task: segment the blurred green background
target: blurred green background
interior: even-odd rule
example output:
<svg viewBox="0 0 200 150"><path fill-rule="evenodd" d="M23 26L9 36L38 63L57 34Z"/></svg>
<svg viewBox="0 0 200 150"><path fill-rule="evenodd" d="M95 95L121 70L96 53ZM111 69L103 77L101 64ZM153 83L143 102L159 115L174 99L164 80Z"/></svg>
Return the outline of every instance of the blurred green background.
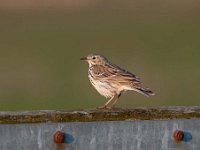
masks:
<svg viewBox="0 0 200 150"><path fill-rule="evenodd" d="M200 105L200 99L199 89L200 79L200 2L197 0L188 1L184 0L176 0L172 1L164 0L138 0L134 1L124 0L114 0L108 1L100 0L74 0L61 1L45 0L41 1L27 0L0 0L0 111L7 111L47 109L76 109L93 108L105 103L106 99L98 94L89 81L87 75L88 65L84 62L82 62L78 59L92 53L99 53L104 55L112 62L138 75L146 86L151 88L157 95L149 98L134 92L128 92L123 95L118 102L118 107L130 108L141 106L147 107L152 106L187 105Z"/></svg>

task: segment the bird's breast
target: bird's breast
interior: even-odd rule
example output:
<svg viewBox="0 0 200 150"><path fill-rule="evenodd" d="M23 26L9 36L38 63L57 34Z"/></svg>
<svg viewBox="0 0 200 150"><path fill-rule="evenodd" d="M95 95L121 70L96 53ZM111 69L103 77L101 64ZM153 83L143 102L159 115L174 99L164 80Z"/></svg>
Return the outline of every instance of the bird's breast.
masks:
<svg viewBox="0 0 200 150"><path fill-rule="evenodd" d="M109 82L102 81L98 79L95 79L90 72L89 74L88 72L88 76L91 83L94 87L101 95L107 97L105 98L109 98L113 96L116 92L115 93L116 89L117 88L112 87Z"/></svg>

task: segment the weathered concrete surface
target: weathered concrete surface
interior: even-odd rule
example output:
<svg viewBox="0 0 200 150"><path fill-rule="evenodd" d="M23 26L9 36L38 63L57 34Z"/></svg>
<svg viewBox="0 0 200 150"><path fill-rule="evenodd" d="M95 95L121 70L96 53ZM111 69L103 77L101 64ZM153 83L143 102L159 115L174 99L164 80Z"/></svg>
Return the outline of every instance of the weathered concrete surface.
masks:
<svg viewBox="0 0 200 150"><path fill-rule="evenodd" d="M105 110L101 109L85 110L75 110L70 111L62 110L57 111L53 110L34 111L22 112L0 112L0 124L23 123L34 123L55 122L53 123L60 122L72 122L79 121L83 122L94 121L101 121L134 120L144 120L165 119L183 119L200 118L200 107L198 106L194 106L192 107L167 107L149 108L145 108L125 109L121 109Z"/></svg>
<svg viewBox="0 0 200 150"><path fill-rule="evenodd" d="M76 150L150 150L200 150L200 107L196 106L197 107L170 107L148 108L125 109L103 110L90 110L68 111L43 111L21 112L0 112L0 150ZM61 131L74 137L73 143L57 145L53 142L53 134L57 131ZM175 142L172 137L174 130L182 130L191 134L191 140L184 142Z"/></svg>
<svg viewBox="0 0 200 150"><path fill-rule="evenodd" d="M178 119L176 120L145 120L123 121L114 121L92 122L79 122L57 123L24 124L8 124L10 125L2 124L0 126L0 149L3 150L200 150L200 120L189 119ZM59 130L72 135L74 138L74 142L70 144L64 144L57 146L53 141L53 134ZM173 132L178 129L185 131L190 132L192 136L192 140L188 142L175 142L172 137Z"/></svg>

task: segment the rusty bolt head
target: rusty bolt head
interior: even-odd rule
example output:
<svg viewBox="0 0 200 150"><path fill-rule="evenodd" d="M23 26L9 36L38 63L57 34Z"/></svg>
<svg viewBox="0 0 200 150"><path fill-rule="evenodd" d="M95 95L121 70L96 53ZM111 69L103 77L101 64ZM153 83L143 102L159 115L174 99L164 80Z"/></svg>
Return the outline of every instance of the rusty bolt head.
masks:
<svg viewBox="0 0 200 150"><path fill-rule="evenodd" d="M180 130L176 130L173 134L173 137L175 141L182 141L184 137L184 132Z"/></svg>
<svg viewBox="0 0 200 150"><path fill-rule="evenodd" d="M53 138L54 142L58 144L60 143L64 143L64 133L60 131L58 131L54 133Z"/></svg>

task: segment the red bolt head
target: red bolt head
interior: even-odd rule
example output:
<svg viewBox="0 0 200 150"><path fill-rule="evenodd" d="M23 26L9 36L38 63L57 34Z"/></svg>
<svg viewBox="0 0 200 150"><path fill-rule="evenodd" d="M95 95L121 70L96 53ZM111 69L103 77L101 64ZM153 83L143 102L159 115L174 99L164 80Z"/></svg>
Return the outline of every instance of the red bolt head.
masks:
<svg viewBox="0 0 200 150"><path fill-rule="evenodd" d="M58 131L54 133L53 138L54 142L58 144L60 143L64 143L64 133L60 131Z"/></svg>
<svg viewBox="0 0 200 150"><path fill-rule="evenodd" d="M173 134L173 139L174 137L175 141L182 141L184 137L184 132L179 130L176 130Z"/></svg>

